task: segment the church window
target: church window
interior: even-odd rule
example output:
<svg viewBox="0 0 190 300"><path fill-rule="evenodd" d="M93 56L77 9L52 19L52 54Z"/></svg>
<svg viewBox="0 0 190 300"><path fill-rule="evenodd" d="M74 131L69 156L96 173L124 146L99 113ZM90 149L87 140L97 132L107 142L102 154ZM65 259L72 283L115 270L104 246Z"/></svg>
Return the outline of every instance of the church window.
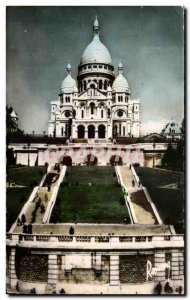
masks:
<svg viewBox="0 0 190 300"><path fill-rule="evenodd" d="M104 66L104 69L107 69L107 66Z"/></svg>
<svg viewBox="0 0 190 300"><path fill-rule="evenodd" d="M91 66L88 66L88 69L91 69Z"/></svg>
<svg viewBox="0 0 190 300"><path fill-rule="evenodd" d="M107 81L105 81L104 84L104 89L107 90Z"/></svg>
<svg viewBox="0 0 190 300"><path fill-rule="evenodd" d="M102 80L99 80L99 89L102 89Z"/></svg>
<svg viewBox="0 0 190 300"><path fill-rule="evenodd" d="M104 113L102 109L101 111L101 118L103 118L103 113Z"/></svg>
<svg viewBox="0 0 190 300"><path fill-rule="evenodd" d="M123 102L123 96L120 96L120 101Z"/></svg>
<svg viewBox="0 0 190 300"><path fill-rule="evenodd" d="M119 125L119 134L121 137L121 122Z"/></svg>
<svg viewBox="0 0 190 300"><path fill-rule="evenodd" d="M86 66L84 66L84 70L86 70Z"/></svg>
<svg viewBox="0 0 190 300"><path fill-rule="evenodd" d="M82 110L81 113L81 118L84 118L84 110Z"/></svg>
<svg viewBox="0 0 190 300"><path fill-rule="evenodd" d="M121 99L119 95L118 97L118 102L120 102L120 98Z"/></svg>
<svg viewBox="0 0 190 300"><path fill-rule="evenodd" d="M125 136L125 127L123 127L123 136Z"/></svg>
<svg viewBox="0 0 190 300"><path fill-rule="evenodd" d="M84 90L86 90L86 81L84 81Z"/></svg>
<svg viewBox="0 0 190 300"><path fill-rule="evenodd" d="M100 69L102 69L102 66L99 66Z"/></svg>
<svg viewBox="0 0 190 300"><path fill-rule="evenodd" d="M94 114L94 106L95 106L93 102L92 104L91 102L90 107L91 114Z"/></svg>
<svg viewBox="0 0 190 300"><path fill-rule="evenodd" d="M63 137L63 130L64 128L62 126L61 130L61 134Z"/></svg>
<svg viewBox="0 0 190 300"><path fill-rule="evenodd" d="M94 64L93 68L97 68L96 64L95 66Z"/></svg>
<svg viewBox="0 0 190 300"><path fill-rule="evenodd" d="M119 109L117 113L118 117L122 117L123 116L123 112L120 108L120 111Z"/></svg>

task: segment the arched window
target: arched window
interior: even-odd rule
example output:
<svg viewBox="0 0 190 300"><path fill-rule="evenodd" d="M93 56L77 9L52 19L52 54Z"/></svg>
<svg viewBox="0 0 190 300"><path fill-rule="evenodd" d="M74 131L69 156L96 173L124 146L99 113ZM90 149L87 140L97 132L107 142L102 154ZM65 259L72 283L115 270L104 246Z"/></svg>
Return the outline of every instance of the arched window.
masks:
<svg viewBox="0 0 190 300"><path fill-rule="evenodd" d="M90 108L91 114L94 114L94 108L95 104L94 103L90 103Z"/></svg>
<svg viewBox="0 0 190 300"><path fill-rule="evenodd" d="M101 113L101 118L103 118L104 112L102 108Z"/></svg>
<svg viewBox="0 0 190 300"><path fill-rule="evenodd" d="M102 80L99 80L99 89L102 89Z"/></svg>
<svg viewBox="0 0 190 300"><path fill-rule="evenodd" d="M82 110L81 113L81 118L84 118L84 110Z"/></svg>
<svg viewBox="0 0 190 300"><path fill-rule="evenodd" d="M84 81L84 90L86 90L86 81Z"/></svg>
<svg viewBox="0 0 190 300"><path fill-rule="evenodd" d="M105 81L104 84L104 89L107 90L107 81Z"/></svg>
<svg viewBox="0 0 190 300"><path fill-rule="evenodd" d="M123 96L120 96L120 99L122 103L123 101Z"/></svg>
<svg viewBox="0 0 190 300"><path fill-rule="evenodd" d="M95 87L93 83L90 87L91 87L91 96L94 96L95 92Z"/></svg>
<svg viewBox="0 0 190 300"><path fill-rule="evenodd" d="M61 130L61 134L63 137L63 133L64 131L63 132L64 128L62 126Z"/></svg>

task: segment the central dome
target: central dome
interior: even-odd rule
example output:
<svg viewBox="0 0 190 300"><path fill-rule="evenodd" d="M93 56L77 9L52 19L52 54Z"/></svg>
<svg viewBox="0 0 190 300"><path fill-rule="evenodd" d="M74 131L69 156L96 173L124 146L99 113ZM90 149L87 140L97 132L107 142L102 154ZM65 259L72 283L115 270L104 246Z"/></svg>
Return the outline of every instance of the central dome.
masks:
<svg viewBox="0 0 190 300"><path fill-rule="evenodd" d="M95 35L91 43L88 45L83 54L80 63L81 65L91 63L98 63L111 64L112 66L112 60L110 54L108 50L100 40L99 36L97 35Z"/></svg>

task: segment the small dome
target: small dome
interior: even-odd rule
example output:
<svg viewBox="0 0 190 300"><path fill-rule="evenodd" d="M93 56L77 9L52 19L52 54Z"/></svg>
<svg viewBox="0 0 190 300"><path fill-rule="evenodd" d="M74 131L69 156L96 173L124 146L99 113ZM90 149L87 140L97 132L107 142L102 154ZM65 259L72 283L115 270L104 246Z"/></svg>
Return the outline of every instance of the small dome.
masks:
<svg viewBox="0 0 190 300"><path fill-rule="evenodd" d="M78 91L77 87L76 82L72 77L70 73L69 73L63 81L60 89L60 94L65 93L69 93L78 92Z"/></svg>
<svg viewBox="0 0 190 300"><path fill-rule="evenodd" d="M112 87L113 91L118 92L129 92L129 87L128 83L126 79L123 75L122 73L123 71L123 66L121 62L120 62L118 66L119 74L116 78L114 82L113 81L113 85Z"/></svg>
<svg viewBox="0 0 190 300"><path fill-rule="evenodd" d="M95 35L91 43L88 45L83 54L80 63L81 65L91 63L97 63L112 64L112 60L110 54L108 50L100 40L99 36L97 35Z"/></svg>
<svg viewBox="0 0 190 300"><path fill-rule="evenodd" d="M125 77L121 74L119 74L113 83L112 89L114 90L112 91L119 92L129 92L129 86L127 81Z"/></svg>
<svg viewBox="0 0 190 300"><path fill-rule="evenodd" d="M177 134L181 133L181 131L180 127L176 121L172 119L172 120L167 123L162 131L162 133L167 134L171 134L172 132L179 133Z"/></svg>

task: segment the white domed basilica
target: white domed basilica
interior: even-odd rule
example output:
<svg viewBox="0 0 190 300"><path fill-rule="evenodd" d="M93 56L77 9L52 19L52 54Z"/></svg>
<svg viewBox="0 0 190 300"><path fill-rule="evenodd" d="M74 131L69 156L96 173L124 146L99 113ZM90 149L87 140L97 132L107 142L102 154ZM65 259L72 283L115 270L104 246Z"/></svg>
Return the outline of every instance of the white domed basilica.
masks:
<svg viewBox="0 0 190 300"><path fill-rule="evenodd" d="M128 83L123 74L123 67L121 61L118 66L118 76L115 78L114 68L110 54L107 48L101 41L99 35L100 27L96 16L93 28L93 40L87 47L82 55L78 71L77 81L71 76L71 64L66 65L68 74L63 81L61 86L58 100L51 102L51 117L48 130L49 135L58 137L94 139L104 139L106 140L117 137L139 137L140 129L140 100L136 99L132 100Z"/></svg>

